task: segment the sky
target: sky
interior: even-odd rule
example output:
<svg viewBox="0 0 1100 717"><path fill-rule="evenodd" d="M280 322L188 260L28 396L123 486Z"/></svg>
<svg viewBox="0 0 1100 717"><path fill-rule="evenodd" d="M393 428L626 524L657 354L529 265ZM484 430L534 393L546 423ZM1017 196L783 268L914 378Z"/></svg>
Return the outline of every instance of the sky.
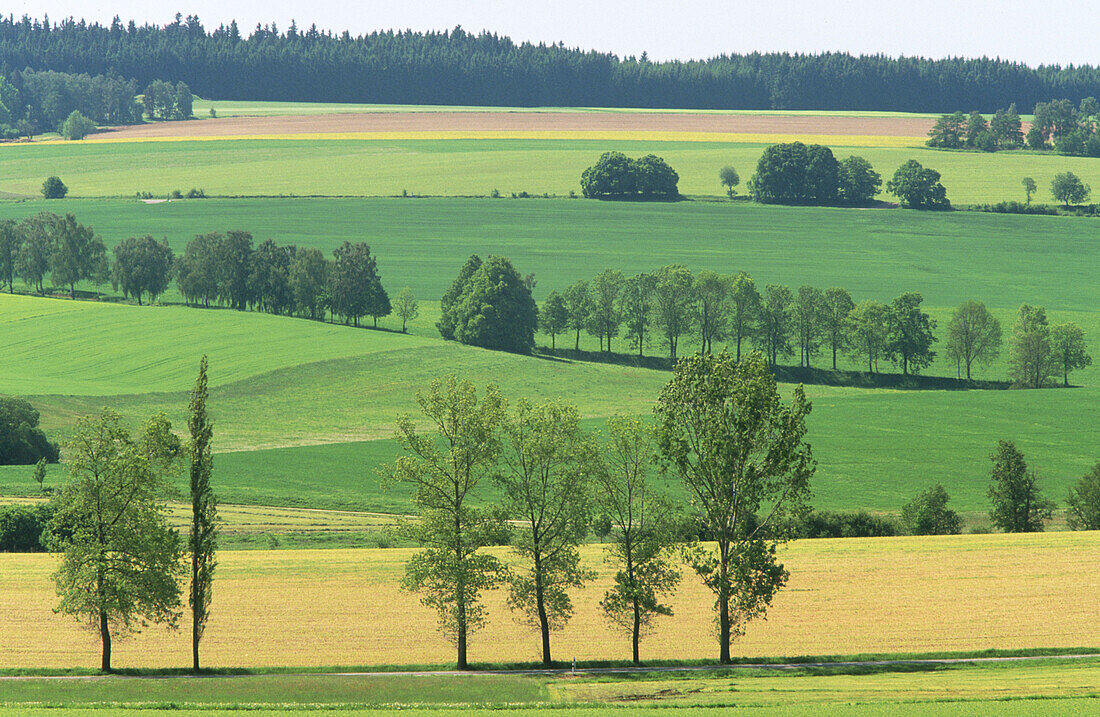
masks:
<svg viewBox="0 0 1100 717"><path fill-rule="evenodd" d="M46 12L55 21L69 16L108 23L116 13L124 20L162 24L171 22L176 12L198 15L208 30L236 18L242 32L273 21L284 31L293 18L302 30L315 22L319 28L358 34L383 29L444 30L460 25L469 32L488 30L521 41L557 43L629 56L647 52L652 60L705 58L724 53L783 51L798 52L839 51L933 57L998 57L1030 64L1100 64L1100 1L1070 0L1048 4L1031 0L912 0L908 2L856 0L755 0L683 0L677 3L613 0L431 0L343 0L316 0L305 4L291 0L198 0L172 5L152 0L113 0L108 4L90 0L9 0L4 12L40 18Z"/></svg>

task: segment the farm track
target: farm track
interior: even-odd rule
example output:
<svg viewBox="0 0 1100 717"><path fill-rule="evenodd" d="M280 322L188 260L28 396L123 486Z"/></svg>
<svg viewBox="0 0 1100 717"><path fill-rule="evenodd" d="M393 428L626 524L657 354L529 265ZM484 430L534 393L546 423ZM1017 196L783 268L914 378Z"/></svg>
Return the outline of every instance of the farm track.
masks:
<svg viewBox="0 0 1100 717"><path fill-rule="evenodd" d="M0 681L55 680L134 680L195 679L237 679L285 674L301 677L345 677L349 678L450 676L454 677L596 675L699 672L757 670L791 671L809 668L835 668L852 669L882 667L929 666L941 666L1069 660L1100 659L1098 654L1074 654L1070 655L1048 655L886 660L803 662L797 663L743 663L728 665L712 664L704 665L578 668L545 668L478 670L422 670L388 671L272 673L195 675L186 673L158 675L133 675L117 674L95 675L0 675Z"/></svg>
<svg viewBox="0 0 1100 717"><path fill-rule="evenodd" d="M97 135L97 139L135 139L312 134L324 133L463 132L506 132L510 131L561 132L625 131L630 132L693 132L767 134L875 136L925 138L934 120L917 117L868 117L769 115L661 114L531 112L487 111L481 112L399 112L257 117L236 117L157 123L113 128Z"/></svg>

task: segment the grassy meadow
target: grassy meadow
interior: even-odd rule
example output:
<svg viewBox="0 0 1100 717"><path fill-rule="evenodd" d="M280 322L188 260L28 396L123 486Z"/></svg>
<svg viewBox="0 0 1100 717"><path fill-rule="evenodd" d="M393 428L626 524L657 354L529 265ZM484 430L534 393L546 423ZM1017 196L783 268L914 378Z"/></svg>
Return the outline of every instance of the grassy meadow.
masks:
<svg viewBox="0 0 1100 717"><path fill-rule="evenodd" d="M778 593L765 621L754 622L735 646L735 655L771 660L807 655L842 655L1040 648L1077 648L1096 644L1100 636L1093 596L1100 587L1100 544L1095 533L1022 534L797 541L783 548L780 557L792 574L787 588ZM339 550L222 551L212 611L203 649L209 667L253 667L411 664L444 665L454 660L453 648L436 630L435 615L399 586L410 548ZM0 554L0 630L5 642L0 668L93 667L98 663L98 637L69 618L51 612L57 600L49 577L57 559L45 554ZM583 564L597 572L598 580L572 593L576 611L573 620L552 639L557 660L621 660L629 656L629 638L608 626L598 605L614 573L600 546L582 547ZM654 631L642 643L643 660L702 659L716 657L711 593L688 573L671 603L676 616L658 620ZM470 660L477 663L524 662L539 658L538 634L509 614L503 590L487 593L488 625L470 640ZM190 633L151 627L114 645L115 665L120 668L181 666L189 657Z"/></svg>
<svg viewBox="0 0 1100 717"><path fill-rule="evenodd" d="M394 317L383 318L381 332L253 313L0 296L0 324L7 340L0 345L0 391L32 396L48 428L66 434L77 417L109 404L131 417L163 409L181 426L199 353L211 355L211 410L217 421L218 485L224 501L258 504L402 512L409 505L402 490L384 490L374 470L398 452L389 438L397 412L415 410L414 392L433 377L454 370L478 383L497 381L508 396L572 399L593 428L614 412L646 415L667 374L656 370L498 354L438 341L434 329L438 298L470 252L508 254L521 272L535 271L537 299L608 266L632 273L674 262L723 272L750 271L758 282L847 287L856 299L887 300L904 290L920 290L942 336L953 306L968 298L983 299L1000 318L1008 335L1017 307L1024 302L1046 305L1052 322L1071 320L1082 324L1095 356L1100 339L1100 290L1094 280L1100 266L1094 222L1075 218L763 207L745 203L620 204L580 201L422 199L207 200L148 205L130 200L72 200L0 203L0 217L23 217L41 210L72 211L112 244L133 233L166 237L178 253L196 232L249 228L257 238L331 250L346 240L370 242L391 295L407 284L423 302L422 315L403 336ZM1100 367L1076 373L1071 391L922 391L811 386L810 438L819 464L814 503L819 508L894 511L921 489L941 481L973 525L985 522L988 458L998 438L1017 440L1056 501L1097 458L1100 430L1091 415L1100 385ZM0 493L25 495L36 490L26 468L2 468ZM977 368L976 377L1001 379L1007 372L1007 350L996 363ZM942 348L929 374L954 376ZM842 358L841 368L861 369L860 362ZM583 336L582 348L595 349L593 338ZM662 355L659 344L645 353Z"/></svg>
<svg viewBox="0 0 1100 717"><path fill-rule="evenodd" d="M724 196L717 174L722 165L733 164L747 183L766 144L799 138L785 134L741 141L673 141L665 136L623 138L622 133L599 139L578 139L564 134L544 139L440 136L436 138L396 135L383 138L286 138L129 142L21 143L0 145L0 192L18 196L38 196L45 176L60 175L74 197L130 196L145 190L161 197L176 189L202 188L211 196L392 196L397 195L488 196L495 188L505 195L522 192L565 196L579 189L579 176L603 151L618 150L634 156L655 153L665 158L680 175L679 191L692 196ZM1073 171L1085 182L1100 188L1100 163L1092 159L1023 152L978 153L937 151L922 147L919 139L899 148L897 138L817 138L834 145L839 158L855 153L866 158L886 179L910 157L942 173L949 200L956 204L987 203L1024 198L1020 179L1031 175L1040 186L1035 201L1050 202L1050 181L1057 172Z"/></svg>

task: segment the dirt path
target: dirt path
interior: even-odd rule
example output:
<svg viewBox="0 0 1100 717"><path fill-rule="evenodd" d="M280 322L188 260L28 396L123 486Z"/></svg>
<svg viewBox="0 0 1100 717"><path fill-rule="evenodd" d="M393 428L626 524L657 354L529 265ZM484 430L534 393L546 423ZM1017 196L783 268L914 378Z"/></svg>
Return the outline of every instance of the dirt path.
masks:
<svg viewBox="0 0 1100 717"><path fill-rule="evenodd" d="M633 131L744 133L768 134L881 136L925 138L935 120L915 117L871 117L692 114L565 112L441 112L339 114L306 116L238 117L156 123L110 129L98 136L122 139L340 133L462 131Z"/></svg>

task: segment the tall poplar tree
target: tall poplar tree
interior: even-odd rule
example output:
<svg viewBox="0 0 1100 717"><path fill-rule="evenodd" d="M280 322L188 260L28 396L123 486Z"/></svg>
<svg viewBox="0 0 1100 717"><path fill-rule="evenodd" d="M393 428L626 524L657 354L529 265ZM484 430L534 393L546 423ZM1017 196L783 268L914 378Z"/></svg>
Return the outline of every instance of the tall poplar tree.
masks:
<svg viewBox="0 0 1100 717"><path fill-rule="evenodd" d="M189 603L192 613L192 637L193 671L200 671L199 646L206 627L212 595L212 582L217 563L215 557L218 533L216 499L211 488L212 460L211 444L213 429L206 412L207 388L207 356L203 355L200 362L199 374L190 399L188 423L191 439L187 447L190 459L190 492L192 504L192 520L188 546L191 558L191 580Z"/></svg>

